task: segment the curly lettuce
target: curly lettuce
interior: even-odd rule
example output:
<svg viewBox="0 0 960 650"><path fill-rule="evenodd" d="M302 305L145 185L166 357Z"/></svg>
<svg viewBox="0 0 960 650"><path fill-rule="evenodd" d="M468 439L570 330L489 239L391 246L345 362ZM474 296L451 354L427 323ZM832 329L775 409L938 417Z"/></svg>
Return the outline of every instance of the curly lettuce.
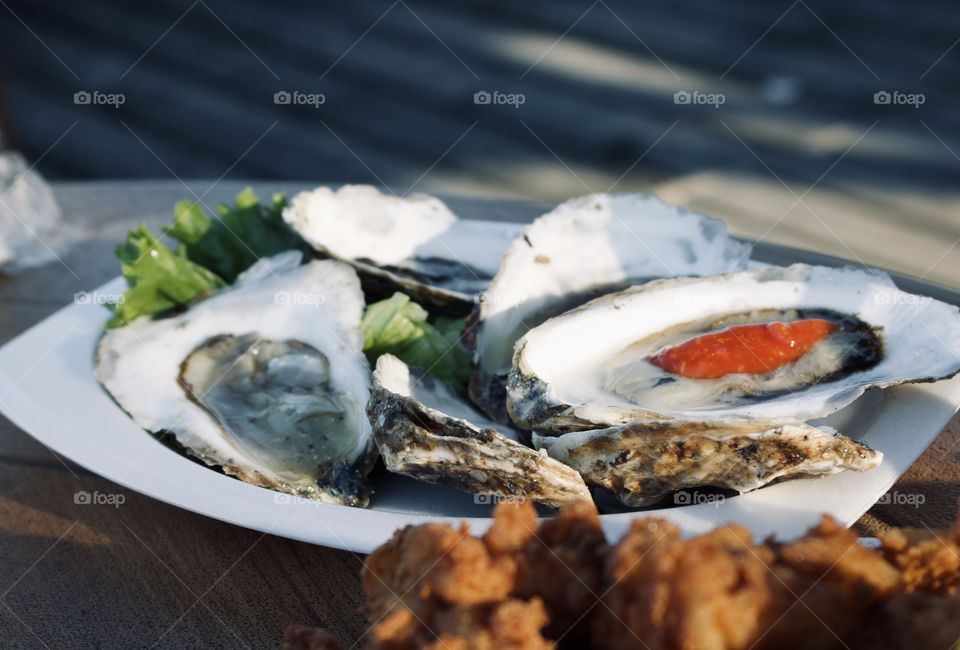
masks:
<svg viewBox="0 0 960 650"><path fill-rule="evenodd" d="M274 195L269 204L263 204L251 188L246 188L237 196L233 207L222 203L218 207L219 217L209 217L198 202L182 201L175 205L173 224L164 228L164 235L172 238L172 248L150 233L144 223L130 231L125 242L115 249L128 287L121 301L111 307L114 313L105 327L112 328L122 326L141 316L156 316L184 307L235 281L238 275L259 259L292 249L307 251L307 245L281 218L286 202L284 195Z"/></svg>
<svg viewBox="0 0 960 650"><path fill-rule="evenodd" d="M234 207L223 204L218 205L219 218L208 218L199 202L179 201L174 208L175 222L164 231L185 245L187 257L192 261L214 272L229 283L234 282L238 275L260 259L291 249L308 251L304 241L282 220L282 212L286 204L283 194L274 195L270 204L262 204L251 188L246 188L236 198Z"/></svg>
<svg viewBox="0 0 960 650"><path fill-rule="evenodd" d="M438 318L434 323L428 322L428 312L404 293L395 293L392 297L369 305L363 316L361 327L364 337L364 351L372 364L383 353L393 354L409 365L425 370L443 382L459 391L464 391L469 378L470 366L469 355L459 342L464 323L463 319Z"/></svg>
<svg viewBox="0 0 960 650"><path fill-rule="evenodd" d="M222 278L202 266L190 261L181 246L176 253L151 234L144 223L129 232L125 242L116 248L115 253L121 262L122 275L126 278L128 287L121 300L110 306L114 313L105 326L109 328L120 327L143 315L156 315L177 309L214 292L226 284Z"/></svg>

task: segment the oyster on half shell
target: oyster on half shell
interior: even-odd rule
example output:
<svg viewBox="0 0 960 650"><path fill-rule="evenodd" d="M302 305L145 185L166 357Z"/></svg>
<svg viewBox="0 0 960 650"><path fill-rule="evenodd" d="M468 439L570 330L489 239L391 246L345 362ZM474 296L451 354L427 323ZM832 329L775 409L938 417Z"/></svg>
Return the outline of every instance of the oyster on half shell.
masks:
<svg viewBox="0 0 960 650"><path fill-rule="evenodd" d="M279 273L287 265L288 253L257 263L235 285L173 317L157 320L142 318L122 328L106 331L99 344L95 367L96 378L141 427L155 433L169 432L185 450L205 463L252 484L331 503L366 506L370 493L366 478L377 456L365 410L368 398L369 367L362 351L363 342L359 327L364 301L356 273L347 265L334 261L316 261Z"/></svg>
<svg viewBox="0 0 960 650"><path fill-rule="evenodd" d="M724 222L670 206L652 194L593 194L569 200L527 226L510 246L493 281L483 294L473 317L474 325L465 338L473 350L473 371L470 383L470 398L497 421L508 422L505 399L506 379L512 364L514 344L526 332L554 316L597 297L653 278L714 274L745 269L751 248L728 237Z"/></svg>
<svg viewBox="0 0 960 650"><path fill-rule="evenodd" d="M369 291L388 295L397 290L405 292L425 307L464 316L470 311L477 293L484 290L499 267L501 257L521 226L493 228L482 222L459 219L440 199L424 194L401 196L385 194L370 185L346 185L336 190L322 187L295 195L283 215L286 222L320 253L348 262L361 274Z"/></svg>
<svg viewBox="0 0 960 650"><path fill-rule="evenodd" d="M605 296L553 319L526 334L517 344L508 390L509 413L522 426L542 432L619 426L646 419L685 419L703 421L738 418L767 422L803 421L826 416L851 403L868 388L949 378L960 371L960 308L898 290L887 274L850 268L827 268L799 264L705 277L660 280ZM798 361L769 374L732 374L716 379L691 379L662 371L649 362L650 357L682 340L743 324L787 322L814 317L831 322L837 329Z"/></svg>
<svg viewBox="0 0 960 650"><path fill-rule="evenodd" d="M880 463L880 454L825 427L804 424L850 404L868 388L948 378L960 371L960 310L948 304L901 292L885 274L854 269L791 265L709 277L660 280L606 296L550 320L527 333L517 344L508 390L508 408L519 425L537 430L536 445L581 471L587 481L613 489L625 504L649 503L671 489L705 484L744 491L787 476L830 473L844 469L868 470ZM762 371L740 370L701 376L660 363L669 352L722 334L732 346L751 327L775 335L785 326L803 322L826 324L821 337L793 360ZM722 349L699 348L697 362L727 353ZM759 350L745 347L744 351L759 358ZM801 343L785 338L791 348Z"/></svg>
<svg viewBox="0 0 960 650"><path fill-rule="evenodd" d="M517 441L514 431L488 421L447 387L429 376L414 372L394 356L385 353L377 359L368 411L380 455L389 470L428 482L495 497L530 499L555 508L571 500L590 499L590 493L577 471Z"/></svg>

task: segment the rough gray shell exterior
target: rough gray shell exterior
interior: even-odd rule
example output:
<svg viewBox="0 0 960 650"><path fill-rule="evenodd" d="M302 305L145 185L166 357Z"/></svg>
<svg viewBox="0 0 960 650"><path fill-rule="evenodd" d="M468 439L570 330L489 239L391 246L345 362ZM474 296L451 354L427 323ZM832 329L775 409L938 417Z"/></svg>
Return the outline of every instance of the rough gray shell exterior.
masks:
<svg viewBox="0 0 960 650"><path fill-rule="evenodd" d="M494 429L480 427L427 406L414 398L386 388L380 374L387 363L401 363L396 359L385 354L378 362L367 409L377 447L388 470L431 483L452 487L491 498L529 499L552 507L558 507L569 501L591 498L588 488L577 471L551 458L544 452L535 450L511 439ZM432 377L426 375L414 380L423 390L444 389Z"/></svg>
<svg viewBox="0 0 960 650"><path fill-rule="evenodd" d="M844 470L866 471L880 465L882 454L831 430L799 423L778 425L758 431L754 422L716 423L663 421L639 423L606 429L577 432L558 437L534 436L534 443L555 458L579 470L587 483L607 489L626 505L637 507L655 503L673 491L704 486L711 486L744 492L758 488L778 479L831 474Z"/></svg>

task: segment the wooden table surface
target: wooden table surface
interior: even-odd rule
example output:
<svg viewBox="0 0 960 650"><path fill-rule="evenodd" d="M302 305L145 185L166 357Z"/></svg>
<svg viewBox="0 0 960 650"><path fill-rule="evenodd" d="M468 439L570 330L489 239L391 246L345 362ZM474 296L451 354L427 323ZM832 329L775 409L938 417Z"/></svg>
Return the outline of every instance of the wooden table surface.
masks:
<svg viewBox="0 0 960 650"><path fill-rule="evenodd" d="M277 648L284 627L291 622L328 627L346 646L361 639L365 628L359 609L362 599L359 579L362 557L239 528L181 510L126 490L59 457L6 420L0 417L0 631L0 648L156 647ZM84 237L57 262L10 277L0 277L0 344L7 341L71 301L75 292L95 287L119 272L111 251L133 222L144 220L154 228L169 220L174 202L190 193L177 181L61 184L55 186L67 220L84 230ZM955 418L891 492L922 497L922 505L894 504L875 506L857 525L866 534L891 525L943 527L955 520L960 487L960 419ZM506 220L535 217L536 207L510 202L451 202L463 215ZM209 204L232 197L244 184L199 182L190 185ZM74 494L80 490L125 494L123 506L75 505ZM262 193L307 187L311 184L253 184ZM56 395L51 395L49 408L56 409Z"/></svg>

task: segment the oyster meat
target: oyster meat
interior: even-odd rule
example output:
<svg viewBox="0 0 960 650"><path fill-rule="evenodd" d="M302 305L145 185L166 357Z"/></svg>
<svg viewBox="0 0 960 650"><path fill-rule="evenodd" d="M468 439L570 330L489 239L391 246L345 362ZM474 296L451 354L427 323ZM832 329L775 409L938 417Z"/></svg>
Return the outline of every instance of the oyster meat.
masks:
<svg viewBox="0 0 960 650"><path fill-rule="evenodd" d="M365 410L368 398L369 367L362 351L363 340L359 328L364 302L358 278L351 266L335 261L314 261L297 268L287 253L259 263L239 278L235 285L173 317L156 320L142 318L122 328L106 331L99 344L94 370L100 382L140 426L155 433L169 432L189 454L248 483L326 502L359 506L367 505L370 493L366 478L377 456Z"/></svg>
<svg viewBox="0 0 960 650"><path fill-rule="evenodd" d="M512 364L514 344L525 333L546 320L597 297L653 278L714 274L745 269L751 248L728 237L723 222L668 205L651 194L592 194L567 201L526 227L510 246L489 288L481 294L466 341L473 351L473 371L470 383L470 398L495 420L508 423L505 396L506 378Z"/></svg>
<svg viewBox="0 0 960 650"><path fill-rule="evenodd" d="M487 420L446 386L427 375L410 369L396 357L384 353L377 360L368 412L381 457L389 470L428 482L453 487L491 498L524 498L557 508L567 501L591 498L588 489L577 471L517 441L515 432Z"/></svg>
<svg viewBox="0 0 960 650"><path fill-rule="evenodd" d="M824 427L805 424L850 404L868 388L948 378L960 371L960 310L948 304L899 291L886 274L854 269L793 265L704 277L659 280L606 296L550 320L527 333L518 343L508 386L508 409L519 425L538 431L537 444L581 471L589 483L616 485L619 497L627 503L648 503L669 489L704 484L746 490L784 476L873 468L881 455ZM740 347L743 356L730 371L711 372L710 364L721 363ZM765 349L751 337L764 336L780 360L766 367ZM797 332L801 330L817 331L808 342Z"/></svg>
<svg viewBox="0 0 960 650"><path fill-rule="evenodd" d="M387 295L398 290L406 293L423 305L463 316L470 311L477 293L484 290L498 269L502 255L521 226L492 228L486 223L459 219L440 199L423 194L400 196L385 194L370 185L346 185L336 190L322 187L295 195L283 215L286 222L320 253L348 262L355 267L364 279L368 292Z"/></svg>

